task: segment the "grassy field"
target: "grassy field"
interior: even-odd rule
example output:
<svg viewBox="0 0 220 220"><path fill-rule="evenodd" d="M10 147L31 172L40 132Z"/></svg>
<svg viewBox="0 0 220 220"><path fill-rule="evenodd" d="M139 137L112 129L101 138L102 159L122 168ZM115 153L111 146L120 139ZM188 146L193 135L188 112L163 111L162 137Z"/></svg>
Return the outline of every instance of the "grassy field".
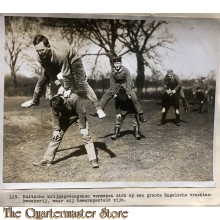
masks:
<svg viewBox="0 0 220 220"><path fill-rule="evenodd" d="M213 181L213 129L214 111L212 106L208 114L199 114L195 112L184 114L181 108L181 126L178 127L170 121L163 126L157 126L157 122L161 119L160 106L156 101L142 101L143 106L147 122L141 124L142 140L136 140L134 139L132 125L129 116L124 122L120 138L113 142L110 137L113 132L115 121L115 113L113 101L109 103L106 109L107 117L101 120L88 115L93 110L92 105L88 100L82 100L86 108L92 136L98 156L100 169L92 169L82 142L77 126L73 125L65 135L52 167L46 168L36 167L31 164L35 161L41 160L49 142L52 132L50 109L48 101L43 100L40 106L29 109L21 109L20 104L28 98L23 97L5 97L4 105L4 142L3 157L4 161L3 174L3 183L10 183L54 182L138 182L165 181ZM174 118L174 110L170 109L168 119Z"/></svg>

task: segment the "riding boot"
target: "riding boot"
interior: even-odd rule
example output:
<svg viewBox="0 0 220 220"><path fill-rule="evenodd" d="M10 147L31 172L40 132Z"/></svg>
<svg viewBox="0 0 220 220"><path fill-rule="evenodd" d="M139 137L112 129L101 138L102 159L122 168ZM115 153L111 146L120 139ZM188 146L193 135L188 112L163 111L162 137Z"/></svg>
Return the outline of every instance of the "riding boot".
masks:
<svg viewBox="0 0 220 220"><path fill-rule="evenodd" d="M140 133L139 126L134 126L134 133L136 140L140 140L141 138Z"/></svg>
<svg viewBox="0 0 220 220"><path fill-rule="evenodd" d="M183 106L184 110L186 114L189 112L188 109L188 105L187 101L185 97L182 98Z"/></svg>
<svg viewBox="0 0 220 220"><path fill-rule="evenodd" d="M120 133L120 128L119 127L115 127L114 130L115 134L110 137L112 138L110 139L115 140L119 137Z"/></svg>
<svg viewBox="0 0 220 220"><path fill-rule="evenodd" d="M176 114L176 125L179 126L180 126L180 114Z"/></svg>
<svg viewBox="0 0 220 220"><path fill-rule="evenodd" d="M167 112L162 112L162 116L161 121L156 125L160 125L158 126L163 125L164 125L166 121L166 118Z"/></svg>

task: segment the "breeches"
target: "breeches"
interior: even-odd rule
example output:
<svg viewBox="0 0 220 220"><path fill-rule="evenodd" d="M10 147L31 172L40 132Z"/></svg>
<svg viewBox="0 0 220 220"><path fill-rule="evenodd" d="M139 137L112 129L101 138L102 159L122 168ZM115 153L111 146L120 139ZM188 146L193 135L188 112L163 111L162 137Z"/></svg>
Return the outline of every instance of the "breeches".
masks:
<svg viewBox="0 0 220 220"><path fill-rule="evenodd" d="M124 121L127 115L129 114L130 118L131 118L133 127L139 127L139 123L138 116L137 114L132 114L134 113L130 114L129 113L127 114L121 114L121 117L117 117L116 120L116 128L121 128Z"/></svg>

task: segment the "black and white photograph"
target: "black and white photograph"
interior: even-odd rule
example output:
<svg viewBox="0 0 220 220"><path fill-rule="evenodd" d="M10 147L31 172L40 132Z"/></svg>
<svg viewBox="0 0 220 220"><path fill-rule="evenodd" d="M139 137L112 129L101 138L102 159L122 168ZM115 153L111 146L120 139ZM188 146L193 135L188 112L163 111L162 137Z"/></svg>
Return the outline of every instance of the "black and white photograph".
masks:
<svg viewBox="0 0 220 220"><path fill-rule="evenodd" d="M2 185L6 188L34 188L43 188L47 186L59 188L69 187L73 188L116 187L213 187L215 182L216 99L216 93L218 89L220 20L212 18L137 16L112 16L108 15L90 16L30 15L4 15L4 29L1 34L5 47L5 63L0 68L4 77L3 150Z"/></svg>

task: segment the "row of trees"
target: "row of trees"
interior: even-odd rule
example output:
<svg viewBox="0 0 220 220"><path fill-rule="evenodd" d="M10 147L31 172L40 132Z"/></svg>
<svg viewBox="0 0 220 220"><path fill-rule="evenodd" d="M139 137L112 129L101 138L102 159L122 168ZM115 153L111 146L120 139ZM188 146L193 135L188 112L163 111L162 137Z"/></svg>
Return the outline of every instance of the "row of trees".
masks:
<svg viewBox="0 0 220 220"><path fill-rule="evenodd" d="M34 78L27 77L20 75L17 76L17 88L15 89L13 85L13 82L10 75L6 75L5 78L5 96L32 96L37 81L37 77L32 77ZM154 79L150 79L146 78L144 82L144 86L140 98L143 99L158 99L161 97L162 85L162 80ZM109 78L108 78L103 75L103 76L98 79L89 78L88 81L91 86L94 90L98 98L100 99L105 92L109 87ZM191 79L189 80L183 80L182 83L187 99L193 99L192 88L193 82L194 84L195 79ZM50 89L45 90L45 95L46 99L48 96L46 95L53 95L55 94L57 90L56 86L52 84L50 88ZM213 91L215 90L215 80L210 79L209 82L211 86ZM82 97L86 98L84 92L82 91L77 91L81 98Z"/></svg>
<svg viewBox="0 0 220 220"><path fill-rule="evenodd" d="M137 71L136 79L137 93L141 92L145 83L145 69L150 68L153 75L149 76L153 78L157 72L154 65L162 63L160 54L158 49L163 48L172 49L171 46L175 40L174 36L167 31L166 26L169 22L152 19L144 20L131 20L109 19L81 19L34 17L36 18L26 17L5 17L6 37L6 61L9 65L15 90L17 86L17 74L25 64L25 70L27 70L40 74L42 70L36 60L35 54L30 49L34 35L44 32L51 40L63 40L75 45L76 49L81 51L81 56L95 56L95 61L93 65L93 76L96 72L95 70L100 56L104 56L108 58L110 65L110 61L113 56L122 56L126 54L135 55ZM94 51L89 50L94 46L98 49Z"/></svg>

